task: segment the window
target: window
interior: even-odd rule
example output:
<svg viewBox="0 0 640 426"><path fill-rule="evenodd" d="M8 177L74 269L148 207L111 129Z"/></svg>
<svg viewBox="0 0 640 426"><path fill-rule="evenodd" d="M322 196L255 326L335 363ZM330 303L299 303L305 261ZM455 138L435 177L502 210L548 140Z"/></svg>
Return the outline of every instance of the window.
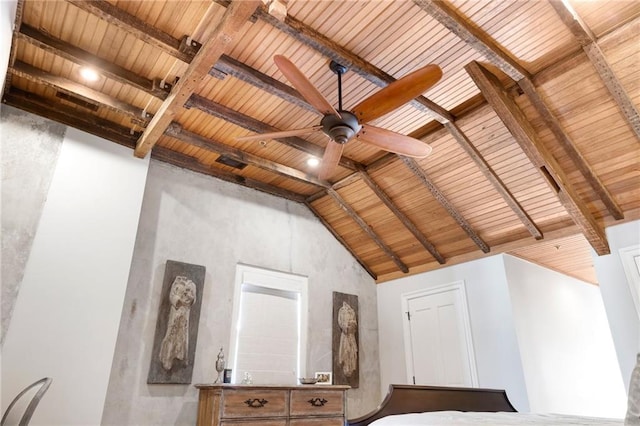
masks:
<svg viewBox="0 0 640 426"><path fill-rule="evenodd" d="M306 356L307 302L307 278L302 276L252 267L245 265L238 265L236 271L230 359L232 363L232 383L241 383L246 373L250 374L254 384L277 384L290 385L297 384L297 377L304 377Z"/></svg>

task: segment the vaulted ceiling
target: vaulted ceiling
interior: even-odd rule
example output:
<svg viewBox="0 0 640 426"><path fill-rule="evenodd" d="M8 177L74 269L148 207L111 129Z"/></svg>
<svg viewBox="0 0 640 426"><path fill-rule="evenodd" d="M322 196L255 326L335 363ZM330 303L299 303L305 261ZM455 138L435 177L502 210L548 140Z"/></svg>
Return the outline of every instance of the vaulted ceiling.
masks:
<svg viewBox="0 0 640 426"><path fill-rule="evenodd" d="M502 252L507 252L593 283L597 281L591 263L591 248L601 255L610 253L604 227L640 217L640 1L506 1L374 0L312 1L305 0L163 1L70 0L48 1L20 0L3 102L130 147L133 155L155 159L305 204L376 280L383 281ZM328 65L332 60L349 68L340 85L346 111L382 88L429 63L440 67L444 76L422 95L370 123L374 126L412 137L432 146L431 155L421 159L386 152L356 139L347 142L338 166L325 180L306 162L311 157L321 158L329 140L321 133L241 141L237 137L316 126L322 117L280 72L273 59L276 54L288 57L330 103L338 108L338 82ZM83 79L79 70L86 65L95 68L100 76L93 82Z"/></svg>

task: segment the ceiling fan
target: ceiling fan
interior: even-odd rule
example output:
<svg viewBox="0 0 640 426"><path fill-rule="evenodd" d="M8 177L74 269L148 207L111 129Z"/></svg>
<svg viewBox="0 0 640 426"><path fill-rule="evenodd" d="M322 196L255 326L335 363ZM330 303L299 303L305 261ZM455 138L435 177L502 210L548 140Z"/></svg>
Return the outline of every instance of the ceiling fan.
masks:
<svg viewBox="0 0 640 426"><path fill-rule="evenodd" d="M281 55L275 55L274 61L281 72L306 100L323 115L320 125L306 128L275 132L235 138L242 141L303 135L318 131L324 132L330 139L325 149L318 177L323 180L332 175L341 157L345 143L355 138L362 142L384 150L407 156L421 158L426 157L432 150L430 146L419 140L392 131L367 124L399 107L420 95L436 83L442 76L442 70L436 65L427 65L393 82L367 98L354 107L351 111L342 110L342 97L341 76L347 71L346 67L334 61L330 62L330 68L338 77L338 95L339 105L337 111L300 70L287 58Z"/></svg>

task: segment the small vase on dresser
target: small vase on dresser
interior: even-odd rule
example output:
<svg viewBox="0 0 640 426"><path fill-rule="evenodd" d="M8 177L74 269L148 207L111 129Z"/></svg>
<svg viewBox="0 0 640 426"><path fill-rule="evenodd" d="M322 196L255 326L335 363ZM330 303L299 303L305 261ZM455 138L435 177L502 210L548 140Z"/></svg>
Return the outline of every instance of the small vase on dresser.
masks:
<svg viewBox="0 0 640 426"><path fill-rule="evenodd" d="M289 386L267 385L237 385L217 384L195 384L199 391L197 426L247 426L251 425L274 426L342 426L346 424L346 391L350 386L311 385Z"/></svg>

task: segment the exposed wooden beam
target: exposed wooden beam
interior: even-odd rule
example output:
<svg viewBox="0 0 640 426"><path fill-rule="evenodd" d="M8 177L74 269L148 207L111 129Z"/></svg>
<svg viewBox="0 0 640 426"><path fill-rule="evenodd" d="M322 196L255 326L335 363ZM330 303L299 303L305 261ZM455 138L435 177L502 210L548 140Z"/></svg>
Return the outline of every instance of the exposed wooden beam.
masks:
<svg viewBox="0 0 640 426"><path fill-rule="evenodd" d="M615 219L619 220L624 218L624 214L620 206L618 205L613 196L604 185L589 165L587 161L577 148L561 126L559 121L547 106L542 97L533 84L530 79L522 79L518 83L542 118L549 129L550 129L573 163L603 203L609 212Z"/></svg>
<svg viewBox="0 0 640 426"><path fill-rule="evenodd" d="M127 128L97 116L92 116L85 114L79 114L76 109L61 104L53 105L49 99L27 92L12 87L3 97L3 101L7 104L26 111L78 129L102 138L133 149L140 133L133 133Z"/></svg>
<svg viewBox="0 0 640 426"><path fill-rule="evenodd" d="M398 255L391 250L364 220L342 197L339 193L331 188L327 189L327 194L332 197L344 212L353 220L357 223L360 227L378 246L396 265L402 272L406 273L410 272L408 268L401 260Z"/></svg>
<svg viewBox="0 0 640 426"><path fill-rule="evenodd" d="M151 26L142 20L112 5L104 0L85 1L79 0L69 0L72 4L107 21L128 32L166 53L186 63L190 63L195 55L201 47L200 43L192 42L196 46L186 46L183 40L178 39ZM312 112L318 113L295 89L228 56L223 54L213 67L209 70L209 74L217 78L222 78L226 75L230 75ZM230 1L226 1L225 7L229 5Z"/></svg>
<svg viewBox="0 0 640 426"><path fill-rule="evenodd" d="M414 3L421 7L427 13L484 56L494 65L516 82L532 101L533 105L551 130L558 141L591 186L601 199L614 218L622 218L622 211L608 191L594 173L582 155L578 151L570 138L558 120L537 91L531 80L531 75L513 58L485 33L462 16L444 0L414 0Z"/></svg>
<svg viewBox="0 0 640 426"><path fill-rule="evenodd" d="M181 110L188 99L201 84L202 80L206 76L213 65L221 56L234 39L238 36L247 20L260 4L261 0L236 0L228 7L221 21L211 30L206 30L202 37L206 40L176 84L172 87L171 92L145 130L139 141L135 151L136 156L143 157L149 152L162 135L172 121L174 116ZM204 28L213 26L214 22L207 22L202 24Z"/></svg>
<svg viewBox="0 0 640 426"><path fill-rule="evenodd" d="M412 0L417 5L461 39L481 54L502 71L513 79L517 81L523 78L529 78L530 74L503 50L484 32L478 28L472 25L444 0Z"/></svg>
<svg viewBox="0 0 640 426"><path fill-rule="evenodd" d="M309 106L296 91L274 79L258 72L238 62L227 56L223 55L215 68L225 73L233 75L237 78L263 88L269 88L269 92L274 92L274 87L278 96L315 112L315 109ZM201 97L193 96L185 106L190 107L196 107L206 112L247 128L258 133L278 130L264 124L233 112L229 109L218 104L213 103ZM162 47L164 51L178 49L179 44L177 40L172 40L166 34L152 31L140 22L130 16L114 10L108 5L98 2L101 6L99 14L104 17L108 14L117 16L116 20L120 26L127 25L127 30L138 34L155 34L159 42L153 44ZM285 138L285 143L320 157L322 153L320 148L299 138ZM419 239L440 261L444 260L423 236ZM348 159L343 157L340 162L343 167L355 170L358 166ZM130 30L133 23L138 32ZM180 58L189 59L188 57L180 55L173 55ZM111 16L110 20L113 22L115 16Z"/></svg>
<svg viewBox="0 0 640 426"><path fill-rule="evenodd" d="M533 221L533 220L515 198L495 172L487 163L480 153L471 143L466 136L454 122L445 123L445 127L455 138L478 167L481 172L485 177L493 186L524 225L534 238L539 239L543 238L543 234Z"/></svg>
<svg viewBox="0 0 640 426"><path fill-rule="evenodd" d="M131 85L160 99L165 99L168 93L152 81L102 59L66 42L49 36L27 25L23 25L18 36L33 45L81 65L88 65L99 68L100 73L123 84ZM307 104L297 92L288 86L245 65L227 56L223 55L216 65L222 71L245 81L249 80L253 85L259 82L268 91L276 90L282 92L282 97L290 101L317 112L314 108ZM260 133L277 131L277 129L252 118L229 109L199 96L193 95L186 104L186 108L195 107L205 112L223 119L255 132ZM280 138L279 142L321 158L323 154L322 148L301 138ZM341 166L356 171L356 164L344 156L340 161ZM270 88L273 83L275 89Z"/></svg>
<svg viewBox="0 0 640 426"><path fill-rule="evenodd" d="M237 161L248 164L306 183L326 188L330 188L330 184L315 177L298 170L263 158L253 154L248 153L220 142L210 139L186 130L176 123L172 123L166 130L166 134L182 141L206 150L225 155Z"/></svg>
<svg viewBox="0 0 640 426"><path fill-rule="evenodd" d="M151 158L199 173L207 175L236 184L260 191L296 202L304 203L304 196L285 190L281 188L248 178L213 167L202 164L195 158L179 152L174 151L164 147L156 146L151 153Z"/></svg>
<svg viewBox="0 0 640 426"><path fill-rule="evenodd" d="M72 108L61 105L52 106L48 99L17 89L13 88L3 97L6 104L84 131L134 150L139 134L131 133L129 129L96 116L80 115ZM304 203L306 198L301 195L258 181L204 165L194 158L187 155L158 146L153 150L151 158L196 172L204 174L297 202Z"/></svg>
<svg viewBox="0 0 640 426"><path fill-rule="evenodd" d="M446 261L443 256L439 253L435 247L408 217L396 206L388 195L384 191L371 177L367 172L364 167L360 166L358 172L347 176L332 185L332 189L336 191L340 188L350 185L356 180L362 179L378 197L394 214L401 222L439 263L444 264ZM326 190L322 190L306 198L306 202L311 203L327 195Z"/></svg>
<svg viewBox="0 0 640 426"><path fill-rule="evenodd" d="M263 7L255 13L262 19L300 41L316 49L337 61L347 65L364 78L380 86L384 86L394 81L394 78L338 45L323 35L292 17L287 17L284 23L269 15ZM227 56L223 55L215 66L219 70L263 89L299 106L301 96L288 86L245 65ZM473 160L525 225L535 238L541 238L541 233L501 181L474 150L468 139L456 125L446 126L453 137L470 155ZM192 97L188 102L187 107L194 106L206 112L258 133L277 131L272 127L246 116L240 116L221 106L203 102L203 98ZM416 101L423 112L427 108L429 113L435 116L442 123L453 122L453 116L447 111L422 96ZM301 138L283 138L278 141L317 156L322 156L316 149L309 150L309 144ZM154 45L160 45L168 53L179 52L179 40L170 40L166 34L159 34ZM137 23L136 18L118 13L120 25L134 26L129 32L144 31L144 25ZM349 159L342 157L340 165L352 170L357 170ZM229 1L218 1L225 7L229 5ZM153 36L154 32L145 32L149 37ZM395 158L391 153L388 159Z"/></svg>
<svg viewBox="0 0 640 426"><path fill-rule="evenodd" d="M358 255L335 230L330 225L322 215L315 209L310 201L307 201L306 204L310 210L318 219L333 235L345 248L367 272L375 281L377 278L377 274L370 269L366 264Z"/></svg>
<svg viewBox="0 0 640 426"><path fill-rule="evenodd" d="M99 73L104 76L124 84L133 86L151 95L160 99L165 99L168 95L168 91L161 89L153 81L96 56L71 44L48 35L30 26L23 24L19 32L15 36L34 46L82 66L90 66L99 69Z"/></svg>
<svg viewBox="0 0 640 426"><path fill-rule="evenodd" d="M308 203L311 203L325 196L326 195L326 191L324 190L319 190L319 191L307 197L305 201ZM357 174L352 174L355 175Z"/></svg>
<svg viewBox="0 0 640 426"><path fill-rule="evenodd" d="M540 141L535 131L515 102L509 97L501 86L497 78L477 62L469 63L465 68L504 124L547 182L567 211L569 215L581 230L599 256L610 252L604 230L593 217L586 206L579 198L566 176L553 157Z"/></svg>
<svg viewBox="0 0 640 426"><path fill-rule="evenodd" d="M379 86L384 86L396 80L394 78L364 60L303 23L290 16L286 18L284 22L278 20L266 13L265 8L260 8L256 13L260 19L264 20L297 40L311 47L330 58L347 66L362 77ZM542 233L491 168L487 164L462 131L454 123L453 115L438 105L423 97L419 97L414 102L419 104L419 109L427 112L443 124L455 139L470 156L490 182L496 189L535 238L542 238Z"/></svg>
<svg viewBox="0 0 640 426"><path fill-rule="evenodd" d="M10 72L21 77L29 80L52 88L78 98L90 104L103 106L115 112L127 115L137 124L143 126L147 124L151 115L141 109L92 89L80 84L62 77L50 74L45 71L20 61L16 61L14 66L10 68Z"/></svg>
<svg viewBox="0 0 640 426"><path fill-rule="evenodd" d="M16 12L13 25L13 33L15 34L20 31L20 28L22 24L22 18L24 10L24 5L26 0L18 0L16 3ZM9 67L13 66L16 60L16 53L17 45L16 40L12 39L9 57L8 65ZM8 91L11 86L12 74L7 72L5 76L4 86L4 92Z"/></svg>
<svg viewBox="0 0 640 426"><path fill-rule="evenodd" d="M400 221L422 245L440 264L446 263L444 257L440 254L436 248L417 227L394 203L391 199L384 191L371 177L366 171L362 170L358 172L359 176Z"/></svg>
<svg viewBox="0 0 640 426"><path fill-rule="evenodd" d="M117 7L105 0L66 0L70 3L87 12L97 16L106 21L134 35L139 39L185 62L189 63L194 56L190 53L185 53L180 50L181 41L136 17Z"/></svg>
<svg viewBox="0 0 640 426"><path fill-rule="evenodd" d="M512 250L524 247L538 246L548 244L548 240L554 240L574 235L580 232L578 228L573 223L569 223L568 226L545 232L545 238L541 240L532 240L528 237L492 246L490 255L495 255L501 253L507 253ZM411 271L414 274L432 271L474 260L485 258L488 255L480 251L476 250L449 257L448 256L446 265L441 265L434 261L415 266ZM404 274L394 271L383 275L379 275L377 279L377 284L403 277Z"/></svg>
<svg viewBox="0 0 640 426"><path fill-rule="evenodd" d="M326 54L337 61L349 65L351 69L366 79L381 87L395 81L393 77L339 46L303 23L288 16L285 23L270 15L265 7L257 8L256 14L262 19L286 33ZM186 63L190 63L194 56L194 49L185 49L182 41L171 36L103 0L66 0L82 9L94 14L126 31L135 35L139 38ZM315 111L294 89L240 63L227 56L223 55L217 65L210 70L210 74L215 76L220 72L226 73L268 91L273 94L307 109ZM441 122L452 120L451 114L442 107L423 97L420 97L413 101L415 106L433 116ZM228 0L214 0L226 8L232 3ZM274 81L278 83L272 85L272 89L267 88Z"/></svg>
<svg viewBox="0 0 640 426"><path fill-rule="evenodd" d="M398 156L394 153L389 152L385 154L371 163L367 165L366 169L368 170L366 171L371 171L384 167L385 165L398 158Z"/></svg>
<svg viewBox="0 0 640 426"><path fill-rule="evenodd" d="M196 108L208 114L229 122L258 134L262 133L275 132L281 130L220 104L195 94L193 94L184 106L188 108ZM281 143L296 149L310 154L322 159L324 149L321 147L298 137L286 137L274 139ZM343 156L340 161L339 165L351 170L357 170L360 165L348 158Z"/></svg>
<svg viewBox="0 0 640 426"><path fill-rule="evenodd" d="M332 188L336 190L348 186L356 181L360 179L360 173L354 173L349 175L348 175L341 179L336 182L333 183ZM358 170L360 170L366 173L366 169L363 167Z"/></svg>
<svg viewBox="0 0 640 426"><path fill-rule="evenodd" d="M471 239L484 253L488 253L491 249L488 245L475 231L459 212L449 201L446 197L431 180L420 166L417 161L413 158L402 156L398 156L420 181L427 187L434 197L466 233Z"/></svg>
<svg viewBox="0 0 640 426"><path fill-rule="evenodd" d="M49 100L14 88L4 95L4 103L53 120L87 132L133 149L135 148L138 135L131 133L128 129L98 117L93 117L89 120L79 117L88 117L84 115L79 115L74 109L58 105L53 108ZM377 280L377 276L330 226L301 195L257 181L205 166L192 157L157 146L152 152L152 158L161 161L231 182L297 202L304 202L327 228L345 247L371 276Z"/></svg>
<svg viewBox="0 0 640 426"><path fill-rule="evenodd" d="M480 31L471 27L470 31L458 14L448 15L451 10L443 1L416 1L419 5L429 13L433 13L451 28L458 28L457 34L463 34L466 40L488 57L494 59L496 64L504 63L501 68L508 73L510 67L516 71L511 73L516 77L527 74L515 61L505 55L497 45ZM108 19L117 21L120 26L131 32L143 32L149 37L154 37L154 45L160 47L166 52L187 62L193 57L193 53L180 51L181 41L173 38L167 34L154 31L146 31L145 23L130 15L121 11ZM615 218L621 218L621 211L607 190L599 181L580 155L575 155L577 151L566 135L558 136L565 133L557 123L551 122L550 127L567 150L575 152L570 156L599 196ZM320 51L331 50L335 44L303 24L290 18L288 23L294 24L289 28L260 8L256 14L291 35L302 34L307 35L298 37L302 41L315 40L309 45L313 47L320 46ZM224 68L234 76L259 87L264 87L270 77L263 75L223 55L219 62L220 68ZM371 71L371 66L356 56L342 49L328 55L344 62L355 64L354 70L367 78L367 72ZM381 86L394 79L373 67L373 73L368 79ZM91 2L98 6L91 6L94 10L98 9L98 14L108 14L110 7L102 2ZM491 176L486 176L501 194L509 193L506 187ZM537 234L517 207L511 206L537 239ZM459 132L451 131L452 136L466 149L466 137ZM436 113L440 113L439 121L445 123L453 118L449 113L435 109ZM534 102L537 108L542 108L541 114L548 117L550 112L543 102ZM296 95L292 99L288 94L277 89L274 94L295 103ZM478 157L471 155L483 172L487 171L483 164L477 162ZM221 0L217 2L227 7L230 2ZM512 205L508 195L505 200ZM456 15L460 21L455 20Z"/></svg>
<svg viewBox="0 0 640 426"><path fill-rule="evenodd" d="M320 113L304 99L296 90L289 86L234 59L224 54L213 68L225 74L231 75L236 78L283 99L288 102L315 113Z"/></svg>
<svg viewBox="0 0 640 426"><path fill-rule="evenodd" d="M351 52L347 50L316 30L293 17L288 15L283 22L268 13L265 7L260 7L255 14L261 19L305 45L309 46L333 60L342 64L365 79L381 87L386 86L396 80L395 78ZM421 95L411 102L415 107L440 121L449 121L453 119L450 113L445 109Z"/></svg>
<svg viewBox="0 0 640 426"><path fill-rule="evenodd" d="M260 8L256 13L258 17L284 32L302 43L311 47L330 58L347 66L362 77L375 84L382 87L394 81L394 78L364 60L293 17L287 16L284 22L278 20L268 14L264 8ZM542 238L541 232L504 185L482 158L472 146L462 131L456 125L446 126L454 138L469 154L492 184L505 199L508 204L522 221L535 238ZM451 123L454 119L452 115L442 107L423 97L419 97L413 102L418 104L418 108L428 113L442 123ZM488 250L488 246L483 242L481 244Z"/></svg>
<svg viewBox="0 0 640 426"><path fill-rule="evenodd" d="M571 31L581 45L598 74L602 80L640 142L640 115L637 108L620 82L599 46L596 38L590 29L573 8L568 3L558 0L549 0L549 2L564 23Z"/></svg>

